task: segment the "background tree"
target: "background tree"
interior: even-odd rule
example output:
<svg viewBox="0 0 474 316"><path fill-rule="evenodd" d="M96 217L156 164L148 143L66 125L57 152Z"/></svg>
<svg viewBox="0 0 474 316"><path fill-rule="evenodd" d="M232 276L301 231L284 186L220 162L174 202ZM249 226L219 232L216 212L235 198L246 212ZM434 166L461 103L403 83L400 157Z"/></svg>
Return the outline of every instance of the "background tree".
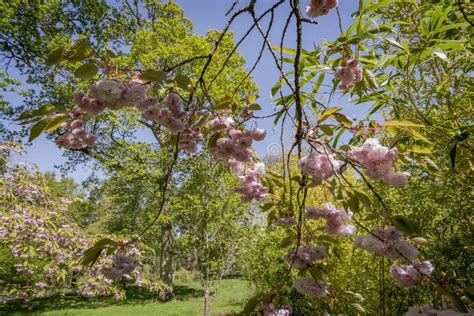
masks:
<svg viewBox="0 0 474 316"><path fill-rule="evenodd" d="M173 207L176 219L177 235L177 242L186 245L186 255L196 261L194 267L199 273L204 293L204 314L209 316L211 300L217 290L220 280L237 269L239 250L246 245L247 240L246 236L252 231L253 223L253 217L248 207L240 202L239 195L233 192L235 181L232 174L224 167L215 163L211 158L203 155L196 155L183 162L182 166L187 172L183 174L184 178L177 194L175 203Z"/></svg>

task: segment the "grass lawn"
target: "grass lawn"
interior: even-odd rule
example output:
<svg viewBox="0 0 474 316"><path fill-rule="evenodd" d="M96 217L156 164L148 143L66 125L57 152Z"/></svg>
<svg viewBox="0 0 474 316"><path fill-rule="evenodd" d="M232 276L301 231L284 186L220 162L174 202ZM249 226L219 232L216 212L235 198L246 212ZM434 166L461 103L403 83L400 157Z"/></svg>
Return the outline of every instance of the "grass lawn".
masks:
<svg viewBox="0 0 474 316"><path fill-rule="evenodd" d="M20 311L14 312L10 308L8 312L3 312L0 306L0 315L23 315L28 314L57 316L61 315L85 315L89 316L100 315L125 315L129 316L148 315L202 315L203 311L203 304L202 293L199 282L175 284L175 289L176 299L165 303L160 302L148 296L130 295L128 299L124 301L118 301L110 298L92 299L78 299L74 298L37 300L30 304ZM218 289L217 294L211 304L211 315L234 315L238 314L243 310L246 300L251 295L250 290L246 281L235 279L222 281Z"/></svg>

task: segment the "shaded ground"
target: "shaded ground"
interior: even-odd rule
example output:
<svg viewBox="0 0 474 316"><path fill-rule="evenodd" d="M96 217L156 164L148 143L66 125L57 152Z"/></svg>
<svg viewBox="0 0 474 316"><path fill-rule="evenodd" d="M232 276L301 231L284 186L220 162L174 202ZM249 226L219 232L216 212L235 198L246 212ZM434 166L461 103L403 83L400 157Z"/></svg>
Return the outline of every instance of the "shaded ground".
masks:
<svg viewBox="0 0 474 316"><path fill-rule="evenodd" d="M37 300L27 303L0 307L0 315L52 315L56 316L63 315L85 315L89 316L100 315L130 315L134 316L141 315L202 315L203 307L202 293L199 282L193 282L175 285L175 291L176 299L168 302L161 302L149 293L141 291L134 291L128 294L127 301L118 301L112 298L97 298L87 299L70 296ZM220 285L216 296L212 302L211 309L211 315L236 315L241 312L246 300L251 294L246 281L235 279L231 280L223 280Z"/></svg>

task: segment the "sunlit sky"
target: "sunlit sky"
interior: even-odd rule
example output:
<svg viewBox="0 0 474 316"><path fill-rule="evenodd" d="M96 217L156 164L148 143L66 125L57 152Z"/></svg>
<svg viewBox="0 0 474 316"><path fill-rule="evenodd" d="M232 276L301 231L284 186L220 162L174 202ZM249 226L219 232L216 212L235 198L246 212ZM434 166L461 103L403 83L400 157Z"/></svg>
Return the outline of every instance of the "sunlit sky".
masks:
<svg viewBox="0 0 474 316"><path fill-rule="evenodd" d="M204 34L211 29L222 29L229 19L225 15L234 1L218 0L177 0L184 10L186 16L192 20L195 33ZM15 157L16 161L31 162L37 164L42 171L55 171L54 166L60 164L65 160L62 156L63 150L58 149L54 143L41 136L35 140L33 144L27 147L27 156ZM258 102L262 107L262 115L271 113L273 108L270 96L271 87L278 81L278 72L270 53L266 50L261 61L253 74L253 78L258 85L260 98ZM339 31L337 15L334 9L328 15L318 18L319 25L305 24L303 30L303 48L310 50L324 39L336 39L339 35ZM279 129L273 130L273 118L259 121L252 125L267 129L267 137L264 141L256 143L256 149L259 156L264 156L274 148L279 138ZM255 28L238 50L246 59L248 69L252 66L258 55L263 40ZM286 2L276 11L273 27L269 37L271 44L279 45L281 34L290 8ZM351 117L362 117L368 107L360 105L347 105L348 96L337 94L327 106L343 106L343 113ZM353 21L351 14L357 10L358 0L340 0L339 9L342 20L343 28L347 28ZM241 15L231 27L237 40L241 38L252 24L249 15ZM285 47L295 48L294 18L286 35ZM67 175L78 181L84 180L90 173L90 169L79 167L76 171ZM271 5L274 1L265 0L257 0L257 14ZM18 97L7 95L6 97L15 102L22 102ZM267 27L268 20L264 19L261 26ZM301 1L303 8L306 4L305 0ZM240 3L244 4L248 2L241 0Z"/></svg>

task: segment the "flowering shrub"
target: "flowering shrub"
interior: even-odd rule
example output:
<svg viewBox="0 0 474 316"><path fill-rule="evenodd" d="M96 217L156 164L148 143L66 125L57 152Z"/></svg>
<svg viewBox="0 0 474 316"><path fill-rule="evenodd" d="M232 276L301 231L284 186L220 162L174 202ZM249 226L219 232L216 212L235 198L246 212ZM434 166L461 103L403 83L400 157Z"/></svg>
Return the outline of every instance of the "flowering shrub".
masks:
<svg viewBox="0 0 474 316"><path fill-rule="evenodd" d="M159 290L159 284L153 284L141 277L142 251L135 245L126 246L126 241L119 253L111 257L104 256L92 267L81 267L81 258L93 241L68 219L67 208L71 202L69 199L52 195L49 191L43 175L34 166L21 164L12 167L8 166L0 181L0 204L4 210L0 215L0 246L7 248L15 260L13 267L18 274L18 283L10 282L0 288L0 295L8 297L28 300L36 297L40 297L62 292L65 287L70 287L79 295L89 297L100 295L115 295L119 298L123 298L125 294L122 284L123 279L134 282L140 286L155 290ZM6 160L6 149L11 150L16 148L8 145L3 145L1 153Z"/></svg>

